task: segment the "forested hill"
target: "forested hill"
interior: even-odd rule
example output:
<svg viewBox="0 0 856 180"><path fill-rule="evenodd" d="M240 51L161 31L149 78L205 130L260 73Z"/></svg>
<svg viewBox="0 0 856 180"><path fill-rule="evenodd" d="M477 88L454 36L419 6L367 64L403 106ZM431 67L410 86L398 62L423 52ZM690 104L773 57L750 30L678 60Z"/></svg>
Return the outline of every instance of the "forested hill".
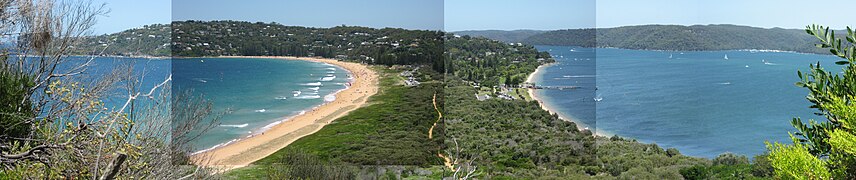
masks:
<svg viewBox="0 0 856 180"><path fill-rule="evenodd" d="M233 21L176 21L168 25L150 25L117 33L86 38L82 46L85 52L75 52L79 54L96 54L106 47L102 55L140 56L138 55L188 57L229 55L234 56L316 56L383 65L422 64L430 65L439 72L443 72L443 31L411 30L396 28L385 28L381 29L352 26L340 26L328 28L318 28L294 26L287 26L276 23Z"/></svg>
<svg viewBox="0 0 856 180"><path fill-rule="evenodd" d="M79 46L73 54L84 55L99 55L140 56L170 56L170 50L169 46L170 42L170 24L153 24L137 28L131 29L116 33L87 37L85 37Z"/></svg>
<svg viewBox="0 0 856 180"><path fill-rule="evenodd" d="M813 46L820 41L815 38L805 34L804 30L799 29L763 28L733 25L696 25L692 26L670 25L642 25L611 28L587 29L571 29L550 31L528 35L524 33L512 31L507 31L503 33L487 31L470 32L466 35L485 37L503 41L509 40L501 37L515 37L526 36L525 39L506 42L521 42L534 45L551 45L597 47L610 47L630 49L667 50L687 51L716 50L765 49L802 52L807 53L829 53ZM503 34L500 38L491 34Z"/></svg>
<svg viewBox="0 0 856 180"><path fill-rule="evenodd" d="M254 23L239 21L178 21L172 23L173 41L173 56L215 56L226 55L249 56L263 55L282 56L316 56L364 62L364 63L389 65L398 64L429 64L442 73L443 33L439 31L411 30L396 28L386 28L380 29L351 26L340 26L329 28L317 28L294 26L287 26L275 23Z"/></svg>
<svg viewBox="0 0 856 180"><path fill-rule="evenodd" d="M452 32L455 34L463 36L483 37L486 38L496 40L504 42L513 43L521 42L527 38L535 35L543 33L548 31L534 30L515 30L511 31L495 30L469 30L467 31L462 31Z"/></svg>

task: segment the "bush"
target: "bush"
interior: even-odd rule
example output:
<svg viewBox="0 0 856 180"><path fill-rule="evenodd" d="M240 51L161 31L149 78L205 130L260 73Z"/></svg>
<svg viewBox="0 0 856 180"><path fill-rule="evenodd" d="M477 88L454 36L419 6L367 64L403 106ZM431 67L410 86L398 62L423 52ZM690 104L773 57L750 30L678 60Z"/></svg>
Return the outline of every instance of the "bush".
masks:
<svg viewBox="0 0 856 180"><path fill-rule="evenodd" d="M727 165L731 166L738 165L749 164L749 161L747 157L742 155L738 155L731 153L725 153L718 156L713 160L713 164L716 165Z"/></svg>
<svg viewBox="0 0 856 180"><path fill-rule="evenodd" d="M28 92L34 85L31 77L8 68L4 68L7 57L0 57L0 139L5 139L5 137L16 137L20 138L27 137L30 133L31 125L27 120L34 117L34 113Z"/></svg>

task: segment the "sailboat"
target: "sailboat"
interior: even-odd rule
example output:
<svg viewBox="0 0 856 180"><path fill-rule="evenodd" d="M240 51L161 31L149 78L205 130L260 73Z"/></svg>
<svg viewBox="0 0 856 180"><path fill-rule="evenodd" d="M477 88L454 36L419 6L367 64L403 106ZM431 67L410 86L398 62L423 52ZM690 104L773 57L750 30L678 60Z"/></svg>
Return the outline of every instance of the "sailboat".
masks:
<svg viewBox="0 0 856 180"><path fill-rule="evenodd" d="M670 54L669 59L672 59L673 58L673 54Z"/></svg>
<svg viewBox="0 0 856 180"><path fill-rule="evenodd" d="M725 60L728 60L729 59L727 55L727 53L724 57Z"/></svg>

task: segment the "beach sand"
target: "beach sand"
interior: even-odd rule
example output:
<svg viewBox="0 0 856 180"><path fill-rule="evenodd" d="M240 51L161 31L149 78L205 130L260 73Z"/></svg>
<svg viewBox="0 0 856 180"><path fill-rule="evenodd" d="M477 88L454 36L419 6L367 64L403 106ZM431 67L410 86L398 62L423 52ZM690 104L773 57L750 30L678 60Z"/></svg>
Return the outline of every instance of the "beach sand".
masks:
<svg viewBox="0 0 856 180"><path fill-rule="evenodd" d="M334 120L345 115L349 112L364 105L369 97L377 93L378 89L378 75L363 64L348 62L342 62L331 59L300 57L268 56L220 56L224 58L264 58L290 60L302 60L332 64L348 70L354 78L351 87L336 94L336 100L320 106L302 115L295 116L275 126L260 134L244 138L230 144L191 156L194 162L198 165L218 168L223 171L246 166L253 162L268 156L285 147L300 138L316 132Z"/></svg>

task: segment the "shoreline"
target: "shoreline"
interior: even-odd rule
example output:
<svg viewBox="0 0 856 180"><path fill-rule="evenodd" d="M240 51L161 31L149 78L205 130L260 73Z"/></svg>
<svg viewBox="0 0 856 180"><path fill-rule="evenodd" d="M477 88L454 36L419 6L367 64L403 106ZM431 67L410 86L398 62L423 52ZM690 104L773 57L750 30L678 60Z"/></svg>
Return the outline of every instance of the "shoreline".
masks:
<svg viewBox="0 0 856 180"><path fill-rule="evenodd" d="M195 164L204 166L215 167L223 171L246 166L270 155L287 146L298 139L316 132L334 120L364 105L369 97L378 92L378 75L365 65L351 62L343 62L332 59L309 57L267 56L221 56L212 58L254 58L309 61L333 65L348 71L352 77L351 86L333 93L335 100L307 109L305 113L284 117L279 121L269 124L269 128L254 134L217 147L212 148L191 155L191 159Z"/></svg>
<svg viewBox="0 0 856 180"><path fill-rule="evenodd" d="M588 130L592 131L592 134L596 136L600 134L595 130L590 129L587 125L580 122L572 118L563 115L550 106L538 97L535 92L535 88L529 88L528 93L531 98L536 101L543 110L548 112L552 114L554 113L558 115L560 119L567 121L574 122L578 130L582 131L584 130ZM543 64L537 67L536 70L529 74L527 78L526 82L529 83L535 84L534 79L535 81L535 76L539 75L544 69L550 66L557 64L558 62Z"/></svg>

